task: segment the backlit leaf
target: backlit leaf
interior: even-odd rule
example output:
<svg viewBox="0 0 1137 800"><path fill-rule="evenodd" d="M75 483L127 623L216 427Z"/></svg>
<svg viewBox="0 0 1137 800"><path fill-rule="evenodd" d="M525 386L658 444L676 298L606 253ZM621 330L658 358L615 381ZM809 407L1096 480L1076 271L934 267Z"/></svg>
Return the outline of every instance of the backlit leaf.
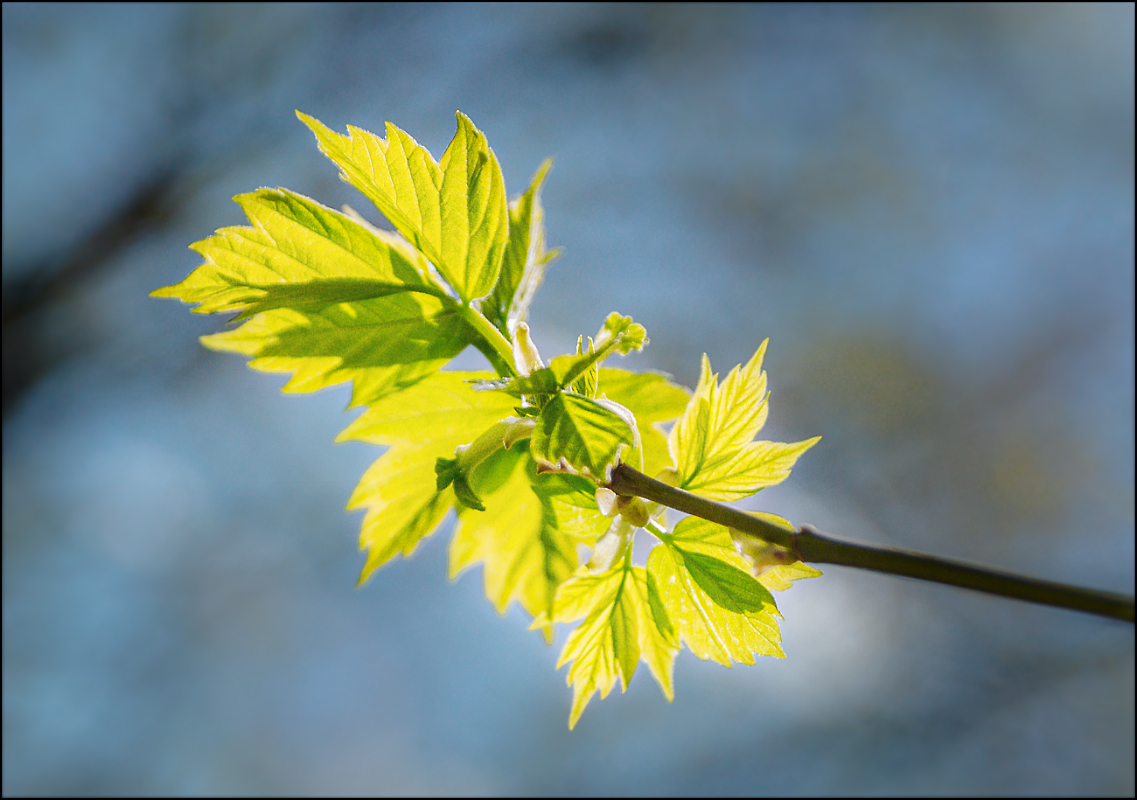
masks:
<svg viewBox="0 0 1137 800"><path fill-rule="evenodd" d="M595 498L596 485L584 477L568 474L549 473L531 476L532 487L542 503L547 524L570 537L576 542L591 546L610 524L610 520L599 512Z"/></svg>
<svg viewBox="0 0 1137 800"><path fill-rule="evenodd" d="M450 304L428 295L406 293L368 300L341 303L315 311L284 308L265 311L231 331L200 337L203 344L211 349L254 356L249 366L260 371L294 373L282 391L291 392L312 391L347 380L354 380L352 405L370 404L389 393L412 384L433 373L464 349L473 335Z"/></svg>
<svg viewBox="0 0 1137 800"><path fill-rule="evenodd" d="M647 569L658 585L664 607L683 642L694 654L703 659L712 659L728 667L735 661L754 664L754 654L783 657L777 621L778 612L772 596L767 588L743 569L706 552L706 543L697 518L690 517L678 523L672 536L668 536L651 552Z"/></svg>
<svg viewBox="0 0 1137 800"><path fill-rule="evenodd" d="M439 162L443 175L440 191L442 226L442 262L435 265L464 301L482 297L490 292L497 280L506 243L509 219L504 183L500 167L484 136L463 113L457 112L458 131Z"/></svg>
<svg viewBox="0 0 1137 800"><path fill-rule="evenodd" d="M453 490L449 487L440 492L436 489L435 462L440 457L451 457L456 446L472 441L490 425L509 414L508 398L499 394L474 392L466 382L489 373L439 372L408 389L375 402L340 434L336 441L357 440L391 447L366 471L349 500L348 509L366 509L359 545L369 553L359 581L366 580L371 572L397 554L410 555L420 540L434 529L453 502Z"/></svg>
<svg viewBox="0 0 1137 800"><path fill-rule="evenodd" d="M667 439L659 428L659 424L673 419L683 413L689 399L689 390L672 383L665 374L651 372L637 373L615 368L601 368L598 388L600 393L630 410L637 418L643 453L643 473L653 476L672 463L668 450Z"/></svg>
<svg viewBox="0 0 1137 800"><path fill-rule="evenodd" d="M582 568L561 586L556 595L554 621L569 622L584 617L584 621L569 635L556 666L572 662L566 678L575 691L568 726L573 728L594 693L598 690L605 698L619 679L624 690L633 676L639 660L643 658L669 700L673 697L672 682L672 664L678 648L676 638L653 579L642 567L635 567L627 557L619 559L609 571L595 575Z"/></svg>
<svg viewBox="0 0 1137 800"><path fill-rule="evenodd" d="M763 425L768 414L767 378L761 366L767 344L765 340L750 361L734 368L720 385L704 354L699 383L684 412L669 433L669 448L679 474L679 486L712 500L736 500L784 480L799 456L821 437L790 444L751 440Z"/></svg>
<svg viewBox="0 0 1137 800"><path fill-rule="evenodd" d="M544 211L540 199L540 188L553 162L547 158L539 167L526 192L509 203L509 220L508 237L498 281L493 290L480 304L482 312L506 337L512 337L511 326L515 323L526 319L529 305L542 281L547 264L559 254L559 250L547 251L545 245Z"/></svg>
<svg viewBox="0 0 1137 800"><path fill-rule="evenodd" d="M482 134L464 114L458 113L458 131L438 164L430 153L405 132L387 123L387 139L348 125L348 136L337 134L315 119L297 111L298 117L314 132L321 150L342 169L342 177L366 195L401 233L434 264L464 302L487 294L496 282L507 237L508 213L501 168Z"/></svg>
<svg viewBox="0 0 1137 800"><path fill-rule="evenodd" d="M348 135L337 134L314 118L297 111L297 117L314 132L321 151L341 168L341 177L370 199L403 236L437 265L442 259L442 249L440 189L442 184L442 171L429 152L409 135L390 123L386 124L387 138L383 138L354 126L347 126Z"/></svg>
<svg viewBox="0 0 1137 800"><path fill-rule="evenodd" d="M459 516L449 551L451 577L480 562L487 597L501 614L517 600L551 643L554 623L581 622L568 636L558 662L573 689L570 729L596 692L606 697L618 680L625 690L642 659L671 700L674 656L683 644L703 660L752 663L756 654L781 656L778 611L770 592L821 573L794 559L794 550L691 516L668 533L660 505L617 495L604 483L617 460L710 499L735 500L785 479L799 456L818 439L788 444L753 440L768 415L767 381L761 366L766 344L720 383L705 355L694 394L659 374L600 368L606 358L644 348L647 332L630 318L612 312L594 337L578 337L576 351L544 362L524 320L548 261L540 189L551 162L542 163L527 190L508 204L500 167L483 134L459 111L455 136L438 162L408 134L388 122L384 138L349 125L346 136L297 111L344 178L375 203L397 232L381 231L348 207L343 214L285 189L263 189L236 197L252 225L226 228L191 246L206 260L182 282L152 293L194 304L196 313L231 313L238 326L201 339L206 347L246 354L254 369L291 373L285 391L309 391L351 380L353 404L369 407L338 436L387 447L356 486L347 507L365 510L359 545L368 552L359 582L398 554L409 556L455 507ZM441 372L440 368L473 343L497 372ZM644 567L632 564L634 536L645 527L658 539ZM790 522L761 512L750 512L789 529ZM577 548L592 548L583 567Z"/></svg>
<svg viewBox="0 0 1137 800"><path fill-rule="evenodd" d="M624 418L598 401L572 394L559 393L545 406L537 420L537 426L531 439L531 450L534 457L551 465L556 465L563 459L571 468L600 480L623 448L635 446L635 433Z"/></svg>
<svg viewBox="0 0 1137 800"><path fill-rule="evenodd" d="M450 547L450 577L454 578L463 570L479 561L484 563L485 594L500 614L504 613L510 602L516 599L531 615L551 617L553 600L558 586L570 575L577 565L575 544L569 536L556 528L530 483L534 465L524 445L519 443L484 462L471 478L472 487L486 505L486 511L462 510ZM551 625L545 624L544 629L547 640L551 641Z"/></svg>
<svg viewBox="0 0 1137 800"><path fill-rule="evenodd" d="M467 346L472 334L454 310L454 304L424 277L427 266L421 255L392 235L378 235L346 216L287 190L264 190L236 197L254 227L227 227L193 246L207 261L177 285L158 290L152 294L198 304L197 313L242 311L242 317L253 316L237 329L201 338L206 347L254 356L250 366L262 371L294 373L284 391L311 391L346 380L354 380L353 404L360 404L417 381L445 364Z"/></svg>
<svg viewBox="0 0 1137 800"><path fill-rule="evenodd" d="M647 344L648 340L643 326L633 322L631 318L612 312L594 339L588 352L582 352L578 346L578 354L558 356L551 361L549 367L559 388L569 386L579 377L585 374L590 368L616 353L625 355L633 350L640 350Z"/></svg>
<svg viewBox="0 0 1137 800"><path fill-rule="evenodd" d="M749 573L750 565L738 551L727 527L695 517L688 517L681 522L671 534L677 546L691 552L713 557ZM821 576L821 572L801 562L774 567L755 579L769 590L778 591L789 589L793 581ZM793 526L789 521L776 515L760 512L746 512L792 530Z"/></svg>

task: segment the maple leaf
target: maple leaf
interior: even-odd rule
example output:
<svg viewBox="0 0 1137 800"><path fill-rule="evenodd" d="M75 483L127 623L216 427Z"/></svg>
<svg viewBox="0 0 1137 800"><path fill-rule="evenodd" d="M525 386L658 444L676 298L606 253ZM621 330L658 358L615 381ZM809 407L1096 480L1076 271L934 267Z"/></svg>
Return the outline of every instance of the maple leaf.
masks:
<svg viewBox="0 0 1137 800"><path fill-rule="evenodd" d="M487 506L485 511L462 509L451 544L449 574L452 579L476 562L482 562L486 595L500 614L504 612L514 598L533 616L550 613L557 588L577 566L575 543L569 535L557 527L557 517L549 512L532 485L535 469L524 443L518 443L483 462L471 478L471 487ZM542 627L547 641L552 639L551 624Z"/></svg>
<svg viewBox="0 0 1137 800"><path fill-rule="evenodd" d="M819 441L820 437L789 444L765 441L751 441L764 424L768 414L767 377L761 367L768 340L761 345L748 363L734 368L720 385L711 370L709 359L704 353L699 383L684 412L669 433L669 447L678 471L680 487L712 500L737 500L785 480L798 457Z"/></svg>
<svg viewBox="0 0 1137 800"><path fill-rule="evenodd" d="M509 216L508 238L497 283L491 293L480 302L481 312L507 337L512 338L513 325L526 319L529 305L542 281L546 267L560 252L559 248L548 252L545 245L544 210L540 200L540 189L553 161L547 158L540 166L526 191L508 204Z"/></svg>
<svg viewBox="0 0 1137 800"><path fill-rule="evenodd" d="M391 447L364 474L348 502L348 510L366 508L359 545L369 552L359 582L396 554L411 555L420 540L433 531L454 501L453 488L436 489L435 465L438 458L451 456L457 446L474 440L484 429L510 413L507 397L472 391L468 381L485 377L488 373L439 372L408 389L375 402L337 437L337 442L352 439Z"/></svg>
<svg viewBox="0 0 1137 800"><path fill-rule="evenodd" d="M593 574L582 568L558 588L555 603L554 622L570 622L584 617L584 621L569 635L558 661L557 668L572 661L566 680L574 691L568 726L572 729L595 692L599 691L602 698L607 696L618 680L625 691L642 657L669 701L673 698L672 674L674 657L678 650L677 640L653 577L644 568L631 565L630 551L605 573Z"/></svg>
<svg viewBox="0 0 1137 800"><path fill-rule="evenodd" d="M647 569L658 585L663 603L683 642L694 654L703 659L712 659L728 667L735 661L753 665L754 654L784 657L780 644L776 604L768 589L744 569L721 556L721 541L714 541L726 529L695 517L688 517L679 523L671 534L661 536L662 544L653 549L649 557Z"/></svg>
<svg viewBox="0 0 1137 800"><path fill-rule="evenodd" d="M400 233L424 254L465 302L489 294L497 280L508 235L509 216L501 168L483 133L462 112L457 113L458 131L438 163L424 147L397 127L387 122L387 139L350 125L346 136L334 132L317 120L298 111L297 115L314 133L321 150L342 169L341 177L366 195Z"/></svg>
<svg viewBox="0 0 1137 800"><path fill-rule="evenodd" d="M205 347L253 356L249 366L260 371L294 373L283 389L286 393L311 391L352 379L354 405L368 403L437 371L468 345L474 335L456 312L455 303L427 279L425 258L393 235L371 230L349 217L287 190L264 189L235 198L254 226L223 228L212 236L191 246L207 260L181 283L154 291L151 296L176 298L198 304L197 313L242 311L238 319L252 317L233 330L200 338Z"/></svg>

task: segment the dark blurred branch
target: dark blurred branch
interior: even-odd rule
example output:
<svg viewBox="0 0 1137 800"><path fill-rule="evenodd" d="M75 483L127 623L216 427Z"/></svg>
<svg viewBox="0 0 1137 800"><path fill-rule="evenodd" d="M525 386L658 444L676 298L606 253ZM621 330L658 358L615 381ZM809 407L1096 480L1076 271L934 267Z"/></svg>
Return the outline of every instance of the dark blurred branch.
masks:
<svg viewBox="0 0 1137 800"><path fill-rule="evenodd" d="M60 344L60 337L52 337L52 344L46 343L41 326L45 312L53 305L63 301L84 282L101 273L137 237L166 223L175 204L175 184L182 171L182 163L175 161L159 171L143 184L125 201L120 209L89 235L80 240L61 257L37 264L23 272L25 276L4 283L2 304L3 362L2 400L3 416L7 416L17 399L59 360L72 353L66 347L81 348L83 342Z"/></svg>
<svg viewBox="0 0 1137 800"><path fill-rule="evenodd" d="M804 563L835 564L959 587L1038 604L1049 605L1134 623L1134 597L1018 576L984 567L903 550L850 543L829 538L807 524L793 532L723 504L708 500L653 479L621 463L613 471L608 487L617 494L638 496L734 529L791 550Z"/></svg>

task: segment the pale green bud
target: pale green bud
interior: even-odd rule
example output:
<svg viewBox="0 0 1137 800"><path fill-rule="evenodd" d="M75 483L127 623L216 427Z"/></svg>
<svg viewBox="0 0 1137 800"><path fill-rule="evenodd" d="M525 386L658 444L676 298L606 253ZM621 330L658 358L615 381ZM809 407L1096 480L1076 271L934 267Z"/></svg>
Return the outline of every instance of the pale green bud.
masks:
<svg viewBox="0 0 1137 800"><path fill-rule="evenodd" d="M532 370L541 368L545 366L535 345L530 337L528 325L524 322L519 322L516 326L513 337L513 354L516 370L519 376L528 377Z"/></svg>

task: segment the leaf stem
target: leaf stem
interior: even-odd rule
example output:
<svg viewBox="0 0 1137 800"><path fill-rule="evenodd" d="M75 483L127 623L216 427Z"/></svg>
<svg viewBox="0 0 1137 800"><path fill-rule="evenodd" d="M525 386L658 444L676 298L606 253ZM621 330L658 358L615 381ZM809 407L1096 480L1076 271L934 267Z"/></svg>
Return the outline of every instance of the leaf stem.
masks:
<svg viewBox="0 0 1137 800"><path fill-rule="evenodd" d="M964 588L1033 603L1054 606L1134 623L1134 597L1094 590L1010 574L985 567L904 550L851 543L829 538L811 526L803 525L796 533L718 502L711 501L653 479L623 463L613 469L608 488L620 495L638 496L734 529L792 550L802 561L820 564L835 564Z"/></svg>
<svg viewBox="0 0 1137 800"><path fill-rule="evenodd" d="M513 365L513 346L492 323L478 310L466 304L459 304L458 309L459 313L463 318L480 336L483 341L499 358L495 361L486 350L475 342L475 346L485 354L502 377L510 377L516 374ZM503 368L507 371L502 372Z"/></svg>

